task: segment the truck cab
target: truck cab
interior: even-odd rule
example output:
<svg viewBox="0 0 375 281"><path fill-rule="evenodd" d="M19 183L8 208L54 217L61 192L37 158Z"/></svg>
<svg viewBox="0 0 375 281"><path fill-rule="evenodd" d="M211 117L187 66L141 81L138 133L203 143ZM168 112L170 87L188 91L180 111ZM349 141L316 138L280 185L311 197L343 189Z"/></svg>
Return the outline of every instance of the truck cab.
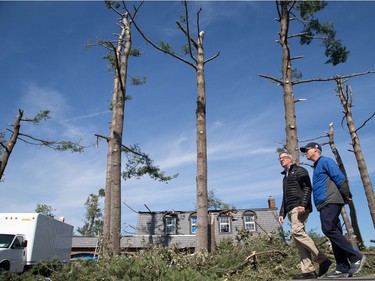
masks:
<svg viewBox="0 0 375 281"><path fill-rule="evenodd" d="M0 271L23 272L26 260L26 253L27 241L24 235L20 234L0 234Z"/></svg>

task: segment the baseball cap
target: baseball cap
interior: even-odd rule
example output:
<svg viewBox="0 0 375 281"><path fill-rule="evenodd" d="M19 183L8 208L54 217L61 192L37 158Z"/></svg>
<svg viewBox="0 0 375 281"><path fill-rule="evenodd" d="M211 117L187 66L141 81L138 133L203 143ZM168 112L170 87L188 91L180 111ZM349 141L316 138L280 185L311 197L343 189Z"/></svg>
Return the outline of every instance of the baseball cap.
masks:
<svg viewBox="0 0 375 281"><path fill-rule="evenodd" d="M308 148L315 148L320 150L321 152L322 150L321 146L317 143L313 142L311 142L309 143L303 147L300 147L300 151L303 153L305 153Z"/></svg>

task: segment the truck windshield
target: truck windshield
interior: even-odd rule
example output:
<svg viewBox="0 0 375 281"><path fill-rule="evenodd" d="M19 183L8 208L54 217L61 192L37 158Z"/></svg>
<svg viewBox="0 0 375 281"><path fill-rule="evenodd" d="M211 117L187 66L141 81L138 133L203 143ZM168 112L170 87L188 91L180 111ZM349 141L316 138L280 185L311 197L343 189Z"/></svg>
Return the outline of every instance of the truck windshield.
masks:
<svg viewBox="0 0 375 281"><path fill-rule="evenodd" d="M0 234L0 248L8 248L12 242L14 238L15 235L7 234Z"/></svg>

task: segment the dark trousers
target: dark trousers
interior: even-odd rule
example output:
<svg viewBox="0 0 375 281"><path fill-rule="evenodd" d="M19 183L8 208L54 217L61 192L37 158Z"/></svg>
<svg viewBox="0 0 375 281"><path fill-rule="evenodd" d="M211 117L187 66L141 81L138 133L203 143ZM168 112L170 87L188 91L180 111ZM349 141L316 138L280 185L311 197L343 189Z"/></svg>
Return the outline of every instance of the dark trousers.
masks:
<svg viewBox="0 0 375 281"><path fill-rule="evenodd" d="M351 244L346 238L343 233L339 217L341 211L342 205L338 204L328 204L319 209L320 215L321 225L323 233L328 237L332 245L332 248L336 262L336 270L345 273L349 271L350 267L350 263L356 262L362 258L362 256L359 251L355 250Z"/></svg>

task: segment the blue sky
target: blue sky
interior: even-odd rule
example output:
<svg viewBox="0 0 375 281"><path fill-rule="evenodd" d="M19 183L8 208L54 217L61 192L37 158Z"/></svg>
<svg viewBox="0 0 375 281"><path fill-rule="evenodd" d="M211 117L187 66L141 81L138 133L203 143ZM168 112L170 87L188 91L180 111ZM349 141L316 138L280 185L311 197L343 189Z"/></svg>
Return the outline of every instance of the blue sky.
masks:
<svg viewBox="0 0 375 281"><path fill-rule="evenodd" d="M276 42L279 26L274 2L210 2L190 2L191 23L194 27L196 13L201 6L201 29L205 31L205 54L207 59L220 51L220 56L206 65L208 164L208 186L222 200L239 208L266 208L269 195L275 197L278 208L281 202L281 170L275 150L285 142L284 111L281 88L258 75L280 76L281 62L281 48ZM82 140L85 145L95 144L95 134L107 135L112 113L108 110L111 97L113 74L107 71L104 48L84 48L88 41L96 38L115 39L117 16L105 8L102 2L2 2L0 4L0 75L1 79L0 128L4 131L18 113L18 109L24 109L26 117L31 117L41 110L50 110L52 118L37 126L24 125L21 132L51 139ZM147 83L140 87L129 87L127 93L132 99L126 106L124 144L139 144L167 174L179 173L179 177L168 184L153 181L147 178L122 182L122 201L138 211L147 211L145 204L153 211L176 210L191 210L195 208L196 143L195 132L196 81L193 68L156 51L144 43L134 29L133 46L141 48L143 57L130 59L129 75L146 77ZM53 206L56 216L65 216L67 222L75 227L82 226L85 213L84 203L90 193L95 193L105 185L106 144L103 140L82 154L63 153L18 142L7 166L4 182L0 183L0 212L32 212L38 203ZM297 42L291 42L292 56L304 55L304 59L296 61L294 65L303 73L304 78L321 77L375 70L373 29L375 25L375 2L344 2L329 2L326 9L319 14L322 21L333 21L339 37L351 52L347 63L335 67L325 64L324 50L317 43L300 47ZM345 126L341 126L342 110L333 81L295 86L294 91L295 97L308 99L296 105L299 137L301 141L324 135L328 130L329 123L334 122L336 145L342 156L349 178L362 234L368 246L375 235L367 203L354 156L350 151L350 138ZM138 23L152 40L170 42L178 51L184 40L175 23L183 9L180 1L145 2L138 15ZM354 121L358 127L374 112L375 96L375 74L350 79L354 98ZM375 122L371 121L358 132L371 179L375 181ZM123 204L123 233L134 232L132 226L136 226L136 214ZM318 213L314 211L310 217L307 227L320 233ZM332 157L331 153L325 145L322 154Z"/></svg>

